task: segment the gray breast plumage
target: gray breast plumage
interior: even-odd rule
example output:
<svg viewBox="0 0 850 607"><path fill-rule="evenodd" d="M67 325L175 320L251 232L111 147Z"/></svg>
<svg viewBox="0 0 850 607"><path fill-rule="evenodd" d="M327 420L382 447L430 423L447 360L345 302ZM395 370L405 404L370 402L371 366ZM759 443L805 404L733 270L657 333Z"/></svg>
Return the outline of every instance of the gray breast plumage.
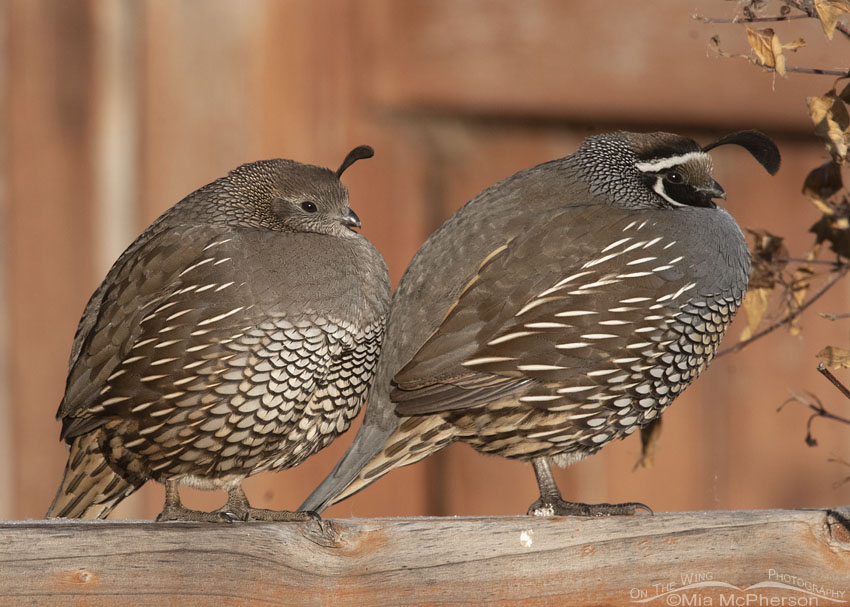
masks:
<svg viewBox="0 0 850 607"><path fill-rule="evenodd" d="M606 209L601 212L613 216L593 249L576 248L557 280L539 283L534 295L512 309L512 319L500 322L499 331L479 336L485 343L462 366L483 376L512 378L511 389L501 398L493 398L488 405L445 413L446 419L456 426L465 440L480 450L523 459L549 455L568 462L572 453L590 454L614 438L625 436L654 419L706 368L744 296L750 260L744 239L733 219L722 209L686 209L628 212ZM553 225L549 237L558 238L561 231Z"/></svg>
<svg viewBox="0 0 850 607"><path fill-rule="evenodd" d="M348 268L377 253L365 241L326 239L327 246L307 252L301 245L302 235L247 232L218 237L207 244L196 261L183 271L167 293L155 301L142 322L147 339L137 341L122 359L89 409L103 419L111 458L127 469L156 478L198 478L196 485L213 485L222 477L242 477L267 469L282 469L296 465L346 430L362 406L377 362L386 311L386 285L379 279L364 277ZM307 282L320 275L322 284L310 289L309 299L293 286ZM263 256L265 264L251 263L251 256Z"/></svg>

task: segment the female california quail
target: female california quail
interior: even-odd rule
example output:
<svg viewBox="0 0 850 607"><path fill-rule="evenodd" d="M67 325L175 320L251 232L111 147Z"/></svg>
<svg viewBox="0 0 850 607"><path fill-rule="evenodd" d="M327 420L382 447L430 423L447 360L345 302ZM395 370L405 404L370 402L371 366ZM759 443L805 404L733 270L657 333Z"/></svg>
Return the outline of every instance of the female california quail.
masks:
<svg viewBox="0 0 850 607"><path fill-rule="evenodd" d="M364 423L349 451L301 508L318 511L358 491L395 467L411 464L459 439L480 451L533 462L541 495L528 511L535 514L609 514L634 512L635 504L587 506L563 501L549 469L550 461L566 466L650 423L706 368L745 294L750 263L746 243L734 219L712 200L726 196L714 179L708 150L724 143L744 146L773 175L781 162L776 146L762 133L747 131L732 134L703 149L690 139L667 133L615 133L588 137L574 154L527 169L485 190L459 210L419 250L398 287L388 321L387 339Z"/></svg>
<svg viewBox="0 0 850 607"><path fill-rule="evenodd" d="M338 178L353 161L372 156L372 149L362 145L351 152L337 171L283 159L248 163L186 197L156 220L119 258L87 304L74 339L65 394L57 415L62 422L61 436L71 447L62 483L47 517L104 518L124 498L151 478L166 485L166 504L160 519L219 520L237 518L276 520L304 519L305 514L252 509L241 487L243 479L260 471L292 468L345 431L362 406L377 363L389 299L389 281L385 262L372 245L352 229L361 223L348 204L348 193ZM227 505L213 513L191 511L180 505L177 484L228 491Z"/></svg>

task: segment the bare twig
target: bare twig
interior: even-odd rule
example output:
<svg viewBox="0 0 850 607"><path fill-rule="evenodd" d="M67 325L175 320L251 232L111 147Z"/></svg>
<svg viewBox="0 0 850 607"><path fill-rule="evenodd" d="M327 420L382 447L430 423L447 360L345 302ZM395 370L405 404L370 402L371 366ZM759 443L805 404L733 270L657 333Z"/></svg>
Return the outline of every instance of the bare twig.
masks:
<svg viewBox="0 0 850 607"><path fill-rule="evenodd" d="M787 5L801 11L802 14L761 17L751 16L738 16L731 18L710 18L696 13L691 17L695 20L710 24L760 23L778 22L805 19L815 19L821 21L812 2L804 0L802 1L796 1L790 0ZM838 21L835 26L836 31L840 32L845 37L850 39L850 26Z"/></svg>
<svg viewBox="0 0 850 607"><path fill-rule="evenodd" d="M850 70L832 70L815 68L793 67L786 67L785 72L790 72L819 75L826 75L840 77L850 77Z"/></svg>
<svg viewBox="0 0 850 607"><path fill-rule="evenodd" d="M780 262L797 263L809 265L827 265L836 268L842 267L845 264L839 260L832 261L824 260L809 259L790 257L777 257L775 261Z"/></svg>
<svg viewBox="0 0 850 607"><path fill-rule="evenodd" d="M808 419L806 424L807 432L805 439L806 444L810 446L817 446L817 441L812 435L812 422L817 418L822 417L850 425L850 419L835 414L827 410L816 396L808 393L808 399L791 391L791 397L780 405L777 409L779 413L788 403L795 402L802 404L814 411Z"/></svg>
<svg viewBox="0 0 850 607"><path fill-rule="evenodd" d="M694 19L705 23L714 24L751 23L766 22L777 22L800 19L810 19L811 17L807 14L783 16L761 17L745 17L723 18L710 18L697 14L693 14Z"/></svg>
<svg viewBox="0 0 850 607"><path fill-rule="evenodd" d="M755 341L790 323L821 297L850 271L850 263L839 268L833 277L815 294L791 313L749 338L719 352L716 357L722 356L739 351L751 344Z"/></svg>
<svg viewBox="0 0 850 607"><path fill-rule="evenodd" d="M850 318L850 313L837 314L833 313L820 313L819 315L823 318L830 321L835 321L846 318Z"/></svg>
<svg viewBox="0 0 850 607"><path fill-rule="evenodd" d="M850 390L839 380L835 376L822 362L817 365L817 370L827 378L844 396L850 400Z"/></svg>

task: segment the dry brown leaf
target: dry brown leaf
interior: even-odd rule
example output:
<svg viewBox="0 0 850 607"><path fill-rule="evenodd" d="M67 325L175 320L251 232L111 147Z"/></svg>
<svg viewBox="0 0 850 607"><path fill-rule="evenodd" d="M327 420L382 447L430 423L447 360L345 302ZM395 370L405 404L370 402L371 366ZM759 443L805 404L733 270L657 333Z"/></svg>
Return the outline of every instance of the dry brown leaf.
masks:
<svg viewBox="0 0 850 607"><path fill-rule="evenodd" d="M825 202L816 198L810 198L811 201L822 214L826 215L830 215L834 214L834 209L829 205Z"/></svg>
<svg viewBox="0 0 850 607"><path fill-rule="evenodd" d="M713 35L709 41L709 48L719 56L725 58L741 58L753 62L752 57L742 54L729 53L721 49L720 44L720 39L718 35Z"/></svg>
<svg viewBox="0 0 850 607"><path fill-rule="evenodd" d="M833 90L821 97L811 97L807 98L810 116L815 127L815 133L825 141L828 150L834 161L839 165L844 163L850 142L850 117L846 106Z"/></svg>
<svg viewBox="0 0 850 607"><path fill-rule="evenodd" d="M843 188L843 182L840 165L830 161L812 170L808 175L805 180L803 188L803 193L811 199L824 214L832 214L833 212L831 207L822 202L828 199Z"/></svg>
<svg viewBox="0 0 850 607"><path fill-rule="evenodd" d="M827 366L833 368L846 368L850 367L850 350L833 346L827 346L817 353L816 357Z"/></svg>
<svg viewBox="0 0 850 607"><path fill-rule="evenodd" d="M713 35L709 40L709 44L710 48L720 55L725 57L725 53L721 50L720 45L720 40L718 35Z"/></svg>
<svg viewBox="0 0 850 607"><path fill-rule="evenodd" d="M756 29L745 26L747 34L748 43L755 54L757 63L765 67L773 69L782 76L785 76L784 61L781 45L772 28Z"/></svg>
<svg viewBox="0 0 850 607"><path fill-rule="evenodd" d="M786 77L785 59L784 50L795 51L806 44L802 37L788 44L782 44L772 28L756 29L745 26L749 45L755 54L755 63L774 70L782 77Z"/></svg>
<svg viewBox="0 0 850 607"><path fill-rule="evenodd" d="M752 266L749 279L749 288L758 288L773 289L777 282L781 282L782 272L787 265L788 251L784 244L783 238L775 235L765 230L746 228L753 241L752 252Z"/></svg>
<svg viewBox="0 0 850 607"><path fill-rule="evenodd" d="M838 20L842 12L846 13L850 13L850 2L847 0L814 0L814 6L826 36L831 40L833 37Z"/></svg>
<svg viewBox="0 0 850 607"><path fill-rule="evenodd" d="M827 242L831 250L838 255L846 259L850 259L850 222L850 205L847 198L830 208L830 213L824 215L808 230L815 235L817 245Z"/></svg>
<svg viewBox="0 0 850 607"><path fill-rule="evenodd" d="M748 325L741 333L739 340L744 341L753 336L766 313L768 306L769 296L772 291L770 288L750 288L748 291L744 301L743 306L747 316Z"/></svg>
<svg viewBox="0 0 850 607"><path fill-rule="evenodd" d="M799 38L789 43L782 44L782 49L794 52L806 45L806 41L802 38Z"/></svg>
<svg viewBox="0 0 850 607"><path fill-rule="evenodd" d="M850 0L829 0L830 4L836 8L846 13L850 14Z"/></svg>

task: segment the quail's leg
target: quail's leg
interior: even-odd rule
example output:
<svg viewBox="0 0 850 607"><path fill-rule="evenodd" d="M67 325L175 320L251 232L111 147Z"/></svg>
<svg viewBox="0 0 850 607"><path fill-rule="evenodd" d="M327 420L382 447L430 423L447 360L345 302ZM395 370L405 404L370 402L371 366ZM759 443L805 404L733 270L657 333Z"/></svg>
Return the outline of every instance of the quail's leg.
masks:
<svg viewBox="0 0 850 607"><path fill-rule="evenodd" d="M165 480L165 504L163 510L156 519L158 521L183 521L206 522L232 522L235 518L220 511L208 512L193 510L189 509L182 505L178 491L178 484L176 480Z"/></svg>
<svg viewBox="0 0 850 607"><path fill-rule="evenodd" d="M531 505L527 514L538 516L572 515L585 516L634 515L637 509L643 509L652 514L651 508L641 503L633 502L614 504L603 503L599 504L588 504L568 502L563 499L552 474L548 458L540 457L532 460L535 473L541 494L540 498Z"/></svg>
<svg viewBox="0 0 850 607"><path fill-rule="evenodd" d="M227 503L216 512L224 516L230 516L235 519L244 520L273 521L304 521L319 520L319 516L313 512L278 511L251 507L246 495L240 483L229 490Z"/></svg>

